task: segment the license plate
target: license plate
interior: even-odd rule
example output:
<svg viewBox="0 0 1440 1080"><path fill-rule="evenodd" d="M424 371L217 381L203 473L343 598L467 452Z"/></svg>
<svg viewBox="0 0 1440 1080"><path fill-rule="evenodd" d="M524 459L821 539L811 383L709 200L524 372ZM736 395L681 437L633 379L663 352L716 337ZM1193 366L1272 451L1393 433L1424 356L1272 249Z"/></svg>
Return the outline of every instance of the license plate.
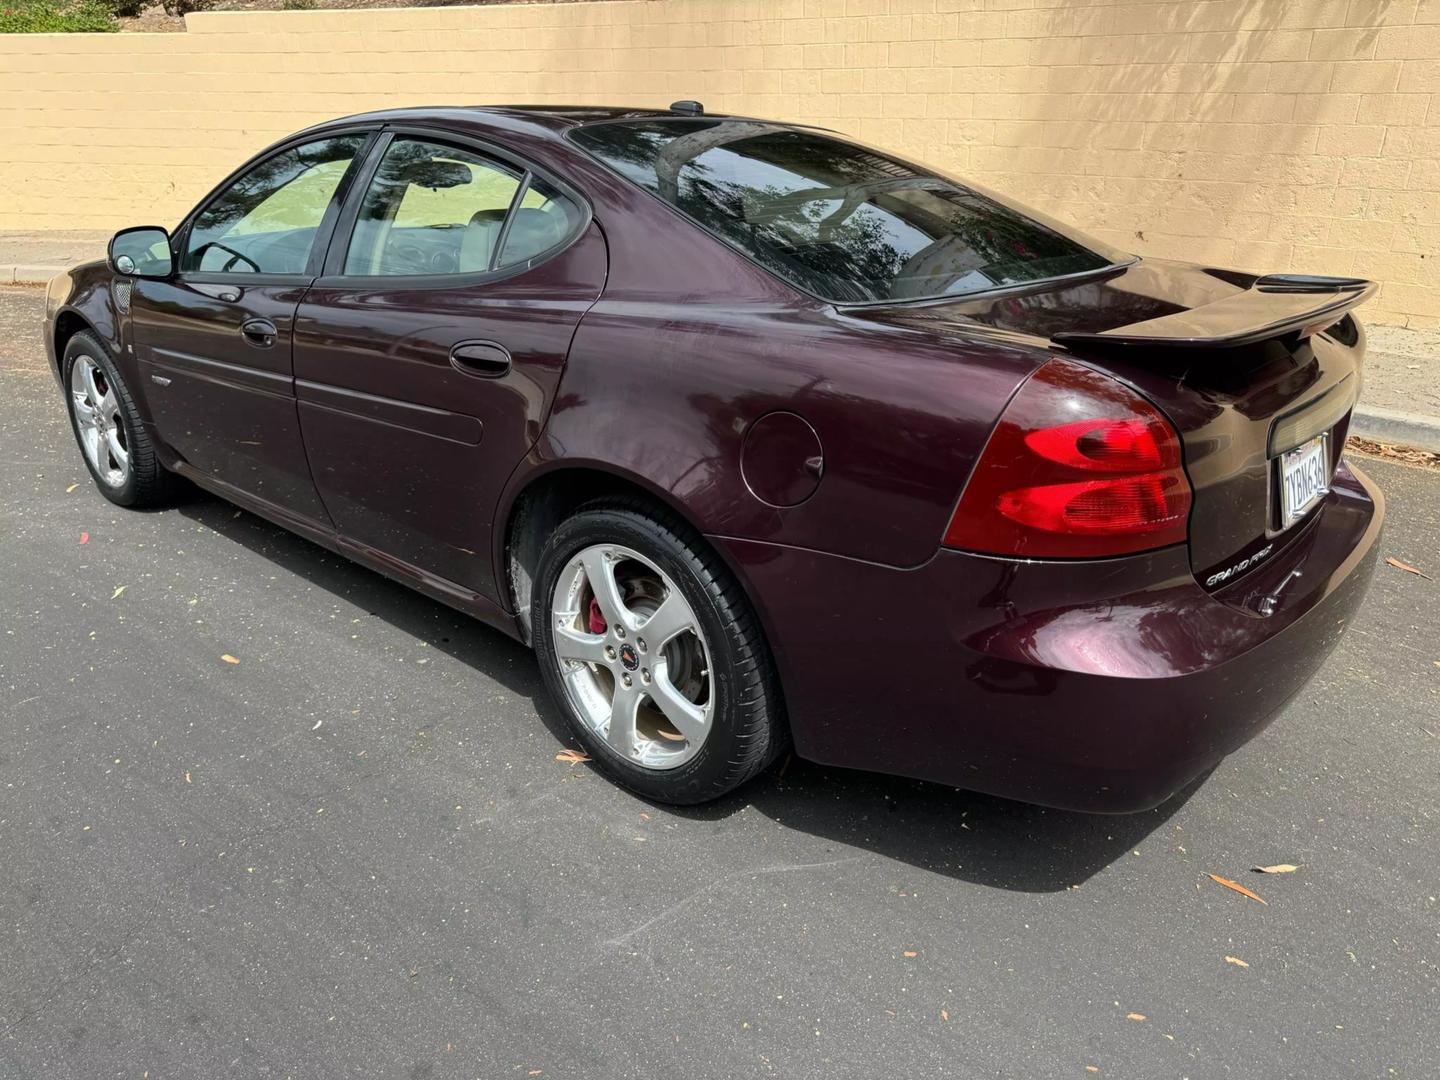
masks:
<svg viewBox="0 0 1440 1080"><path fill-rule="evenodd" d="M1301 517L1329 491L1329 464L1327 448L1327 436L1322 434L1283 454L1280 460L1280 483L1282 518L1282 528L1287 528Z"/></svg>

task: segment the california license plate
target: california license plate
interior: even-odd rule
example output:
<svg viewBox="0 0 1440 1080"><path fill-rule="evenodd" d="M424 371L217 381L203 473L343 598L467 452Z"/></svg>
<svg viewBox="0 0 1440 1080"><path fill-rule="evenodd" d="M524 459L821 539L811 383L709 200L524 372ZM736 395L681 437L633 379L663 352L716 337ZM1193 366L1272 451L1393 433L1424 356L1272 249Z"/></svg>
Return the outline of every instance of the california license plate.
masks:
<svg viewBox="0 0 1440 1080"><path fill-rule="evenodd" d="M1282 519L1282 528L1287 528L1301 517L1329 491L1329 468L1327 436L1322 434L1283 454L1280 460L1280 484Z"/></svg>

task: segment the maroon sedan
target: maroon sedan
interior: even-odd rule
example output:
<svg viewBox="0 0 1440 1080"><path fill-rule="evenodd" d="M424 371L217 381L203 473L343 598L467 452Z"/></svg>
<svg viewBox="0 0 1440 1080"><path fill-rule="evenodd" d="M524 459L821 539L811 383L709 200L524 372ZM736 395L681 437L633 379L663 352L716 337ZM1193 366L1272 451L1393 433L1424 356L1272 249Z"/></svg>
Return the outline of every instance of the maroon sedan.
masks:
<svg viewBox="0 0 1440 1080"><path fill-rule="evenodd" d="M1380 493L1341 454L1361 380L1362 330L1350 311L1375 290L1366 280L1254 274L1130 256L991 193L815 128L724 116L682 101L667 111L553 107L396 109L322 124L275 144L225 180L171 232L149 226L116 234L106 262L81 266L51 282L45 337L84 458L102 494L123 506L156 506L180 477L529 642L578 742L620 783L673 803L712 799L751 778L787 746L818 762L892 772L1074 809L1129 812L1156 805L1257 732L1324 661L1367 589L1383 514Z"/></svg>

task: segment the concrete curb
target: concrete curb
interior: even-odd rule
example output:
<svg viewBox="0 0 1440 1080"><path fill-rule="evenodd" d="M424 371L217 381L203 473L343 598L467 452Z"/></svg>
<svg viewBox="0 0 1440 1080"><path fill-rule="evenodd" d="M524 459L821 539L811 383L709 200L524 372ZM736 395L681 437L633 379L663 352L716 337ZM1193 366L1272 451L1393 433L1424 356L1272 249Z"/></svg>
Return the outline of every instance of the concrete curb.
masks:
<svg viewBox="0 0 1440 1080"><path fill-rule="evenodd" d="M1440 418L1422 414L1368 407L1361 405L1354 412L1349 432L1353 435L1392 445L1412 447L1440 454Z"/></svg>
<svg viewBox="0 0 1440 1080"><path fill-rule="evenodd" d="M70 268L66 266L54 266L19 264L0 266L0 284L43 285L55 276Z"/></svg>

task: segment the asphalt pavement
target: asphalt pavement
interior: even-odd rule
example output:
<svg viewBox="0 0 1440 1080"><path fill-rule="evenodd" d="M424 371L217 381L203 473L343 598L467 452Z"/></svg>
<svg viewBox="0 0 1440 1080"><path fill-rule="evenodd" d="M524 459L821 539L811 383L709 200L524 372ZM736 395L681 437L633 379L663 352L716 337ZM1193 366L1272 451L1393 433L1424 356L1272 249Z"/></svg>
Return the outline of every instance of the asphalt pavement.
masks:
<svg viewBox="0 0 1440 1080"><path fill-rule="evenodd" d="M103 501L84 470L39 344L42 293L0 288L0 1076L45 1078L685 1078L1198 1078L1434 1077L1440 1069L1440 583L1386 564L1332 659L1266 732L1174 801L1146 815L1106 818L1050 811L926 784L793 762L714 806L680 811L646 803L555 754L570 745L525 648L443 607L219 501L198 494L171 511L130 513ZM1390 501L1383 553L1440 578L1440 471L1365 460ZM1210 873L1242 883L1266 905L1213 882ZM1293 874L1253 874L1256 864L1297 864Z"/></svg>

